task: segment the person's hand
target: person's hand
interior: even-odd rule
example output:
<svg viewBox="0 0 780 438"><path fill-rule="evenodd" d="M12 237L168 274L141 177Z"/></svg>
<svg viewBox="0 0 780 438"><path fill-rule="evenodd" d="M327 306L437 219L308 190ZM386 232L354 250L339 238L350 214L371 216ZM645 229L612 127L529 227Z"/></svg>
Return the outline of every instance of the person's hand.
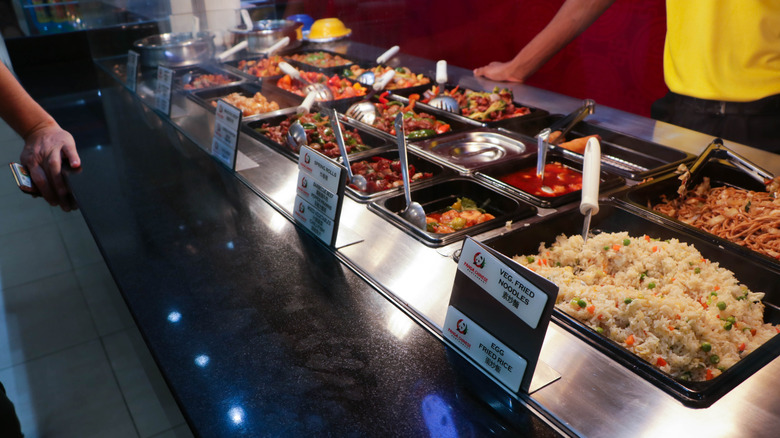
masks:
<svg viewBox="0 0 780 438"><path fill-rule="evenodd" d="M499 62L495 61L483 67L476 68L473 72L475 76L482 76L495 81L523 83L525 78L519 74L519 73L511 62Z"/></svg>
<svg viewBox="0 0 780 438"><path fill-rule="evenodd" d="M74 139L71 134L55 124L41 127L30 132L25 139L25 145L20 157L21 164L27 167L34 184L46 201L53 206L59 205L65 211L69 211L75 207L72 202L70 191L65 182L62 173L63 158L73 168L80 168L80 159L77 152Z"/></svg>

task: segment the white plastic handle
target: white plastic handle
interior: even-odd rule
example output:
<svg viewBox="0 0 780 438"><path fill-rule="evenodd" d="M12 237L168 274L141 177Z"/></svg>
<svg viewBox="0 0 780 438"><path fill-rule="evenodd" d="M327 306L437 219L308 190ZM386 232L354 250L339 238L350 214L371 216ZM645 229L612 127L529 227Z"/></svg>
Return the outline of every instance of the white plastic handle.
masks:
<svg viewBox="0 0 780 438"><path fill-rule="evenodd" d="M587 215L589 211L594 215L599 211L598 199L600 179L601 158L600 145L599 141L595 137L591 137L587 142L584 154L582 192L582 198L580 206L580 212Z"/></svg>
<svg viewBox="0 0 780 438"><path fill-rule="evenodd" d="M199 17L193 15L192 20L192 31L193 35L197 35L200 31L200 22Z"/></svg>
<svg viewBox="0 0 780 438"><path fill-rule="evenodd" d="M439 84L445 84L448 79L447 68L447 64L445 60L439 60L436 65L436 82Z"/></svg>
<svg viewBox="0 0 780 438"><path fill-rule="evenodd" d="M246 9L241 9L240 12L241 17L245 26L247 30L249 30L253 29L254 25L249 13Z"/></svg>
<svg viewBox="0 0 780 438"><path fill-rule="evenodd" d="M287 46L289 44L290 40L289 36L285 36L285 37L281 39L268 48L266 51L267 56L270 57L277 51L283 47Z"/></svg>
<svg viewBox="0 0 780 438"><path fill-rule="evenodd" d="M298 106L297 113L301 115L309 113L312 106L315 100L317 92L310 92L306 97L302 103Z"/></svg>
<svg viewBox="0 0 780 438"><path fill-rule="evenodd" d="M229 49L226 50L218 54L217 57L220 61L225 59L237 52L244 49L248 46L247 40L243 40Z"/></svg>
<svg viewBox="0 0 780 438"><path fill-rule="evenodd" d="M400 47L396 45L392 47L385 52L376 59L377 64L383 64L393 57L396 53L397 54L400 49Z"/></svg>
<svg viewBox="0 0 780 438"><path fill-rule="evenodd" d="M293 79L300 80L300 74L298 70L296 68L289 64L285 62L280 62L279 67L282 71L284 73L292 77Z"/></svg>
<svg viewBox="0 0 780 438"><path fill-rule="evenodd" d="M385 88L394 77L395 73L395 69L390 69L381 76L375 83L373 87L376 91L380 91Z"/></svg>

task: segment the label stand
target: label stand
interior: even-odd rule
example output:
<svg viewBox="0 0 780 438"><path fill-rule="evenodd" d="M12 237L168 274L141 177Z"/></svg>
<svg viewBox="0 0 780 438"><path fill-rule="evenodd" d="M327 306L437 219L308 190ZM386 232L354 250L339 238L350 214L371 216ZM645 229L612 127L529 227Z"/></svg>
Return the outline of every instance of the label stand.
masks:
<svg viewBox="0 0 780 438"><path fill-rule="evenodd" d="M338 234L338 227L346 185L346 172L343 166L306 146L302 146L299 152L298 172L295 203L292 211L295 222L307 230L324 243L331 247L336 247Z"/></svg>
<svg viewBox="0 0 780 438"><path fill-rule="evenodd" d="M210 153L218 160L231 169L235 171L240 124L242 119L243 113L239 108L229 104L223 100L218 100L215 115L215 124Z"/></svg>

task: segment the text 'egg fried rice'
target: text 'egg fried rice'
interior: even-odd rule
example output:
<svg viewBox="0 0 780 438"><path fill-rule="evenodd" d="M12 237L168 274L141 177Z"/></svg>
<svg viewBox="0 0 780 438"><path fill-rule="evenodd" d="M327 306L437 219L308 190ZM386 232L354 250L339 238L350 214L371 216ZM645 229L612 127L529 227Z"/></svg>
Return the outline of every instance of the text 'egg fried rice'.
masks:
<svg viewBox="0 0 780 438"><path fill-rule="evenodd" d="M706 259L692 246L674 239L663 241L645 236L636 238L623 232L599 234L589 238L585 245L580 235L568 237L561 234L549 248L542 242L538 254L513 257L516 261L557 284L559 289L556 307L581 321L673 377L684 380L703 381L716 377L778 333L778 328L763 321L764 305L761 301L765 293L754 292L738 282L732 272Z"/></svg>

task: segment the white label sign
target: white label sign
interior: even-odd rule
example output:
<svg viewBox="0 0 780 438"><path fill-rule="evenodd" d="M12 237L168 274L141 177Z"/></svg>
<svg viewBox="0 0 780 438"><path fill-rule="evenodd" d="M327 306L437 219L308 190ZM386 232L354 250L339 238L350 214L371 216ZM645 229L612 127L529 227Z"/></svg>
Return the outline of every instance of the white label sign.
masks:
<svg viewBox="0 0 780 438"><path fill-rule="evenodd" d="M299 172L297 191L298 196L307 201L311 206L315 208L330 219L334 221L338 205L338 195L328 190L321 184L319 180L308 173L304 172Z"/></svg>
<svg viewBox="0 0 780 438"><path fill-rule="evenodd" d="M314 234L315 236L328 245L331 245L333 239L334 221L320 213L318 209L314 207L299 196L296 196L293 214L296 221Z"/></svg>
<svg viewBox="0 0 780 438"><path fill-rule="evenodd" d="M299 172L304 172L316 178L323 187L327 190L334 193L338 191L339 185L341 178L341 168L339 164L321 155L314 152L306 146L302 146L300 151L298 164L299 168Z"/></svg>
<svg viewBox="0 0 780 438"><path fill-rule="evenodd" d="M456 308L449 306L443 329L444 336L457 345L459 349L480 365L484 369L494 377L515 392L518 392L527 366L527 361L494 337Z"/></svg>
<svg viewBox="0 0 780 438"><path fill-rule="evenodd" d="M173 74L173 70L165 67L158 67L157 76L157 87L155 97L155 108L167 115L170 115L171 97Z"/></svg>
<svg viewBox="0 0 780 438"><path fill-rule="evenodd" d="M139 60L140 54L132 50L128 50L128 58L126 68L126 83L129 88L134 92L136 91L137 83L137 68Z"/></svg>
<svg viewBox="0 0 780 438"><path fill-rule="evenodd" d="M240 123L243 115L241 110L229 104L222 100L219 100L216 109L214 133L211 148L211 154L230 168L234 168L238 139Z"/></svg>
<svg viewBox="0 0 780 438"><path fill-rule="evenodd" d="M517 274L492 255L482 249L472 239L467 239L464 244L458 264L458 269L469 277L493 297L531 327L536 329L547 302L548 296L535 286Z"/></svg>

